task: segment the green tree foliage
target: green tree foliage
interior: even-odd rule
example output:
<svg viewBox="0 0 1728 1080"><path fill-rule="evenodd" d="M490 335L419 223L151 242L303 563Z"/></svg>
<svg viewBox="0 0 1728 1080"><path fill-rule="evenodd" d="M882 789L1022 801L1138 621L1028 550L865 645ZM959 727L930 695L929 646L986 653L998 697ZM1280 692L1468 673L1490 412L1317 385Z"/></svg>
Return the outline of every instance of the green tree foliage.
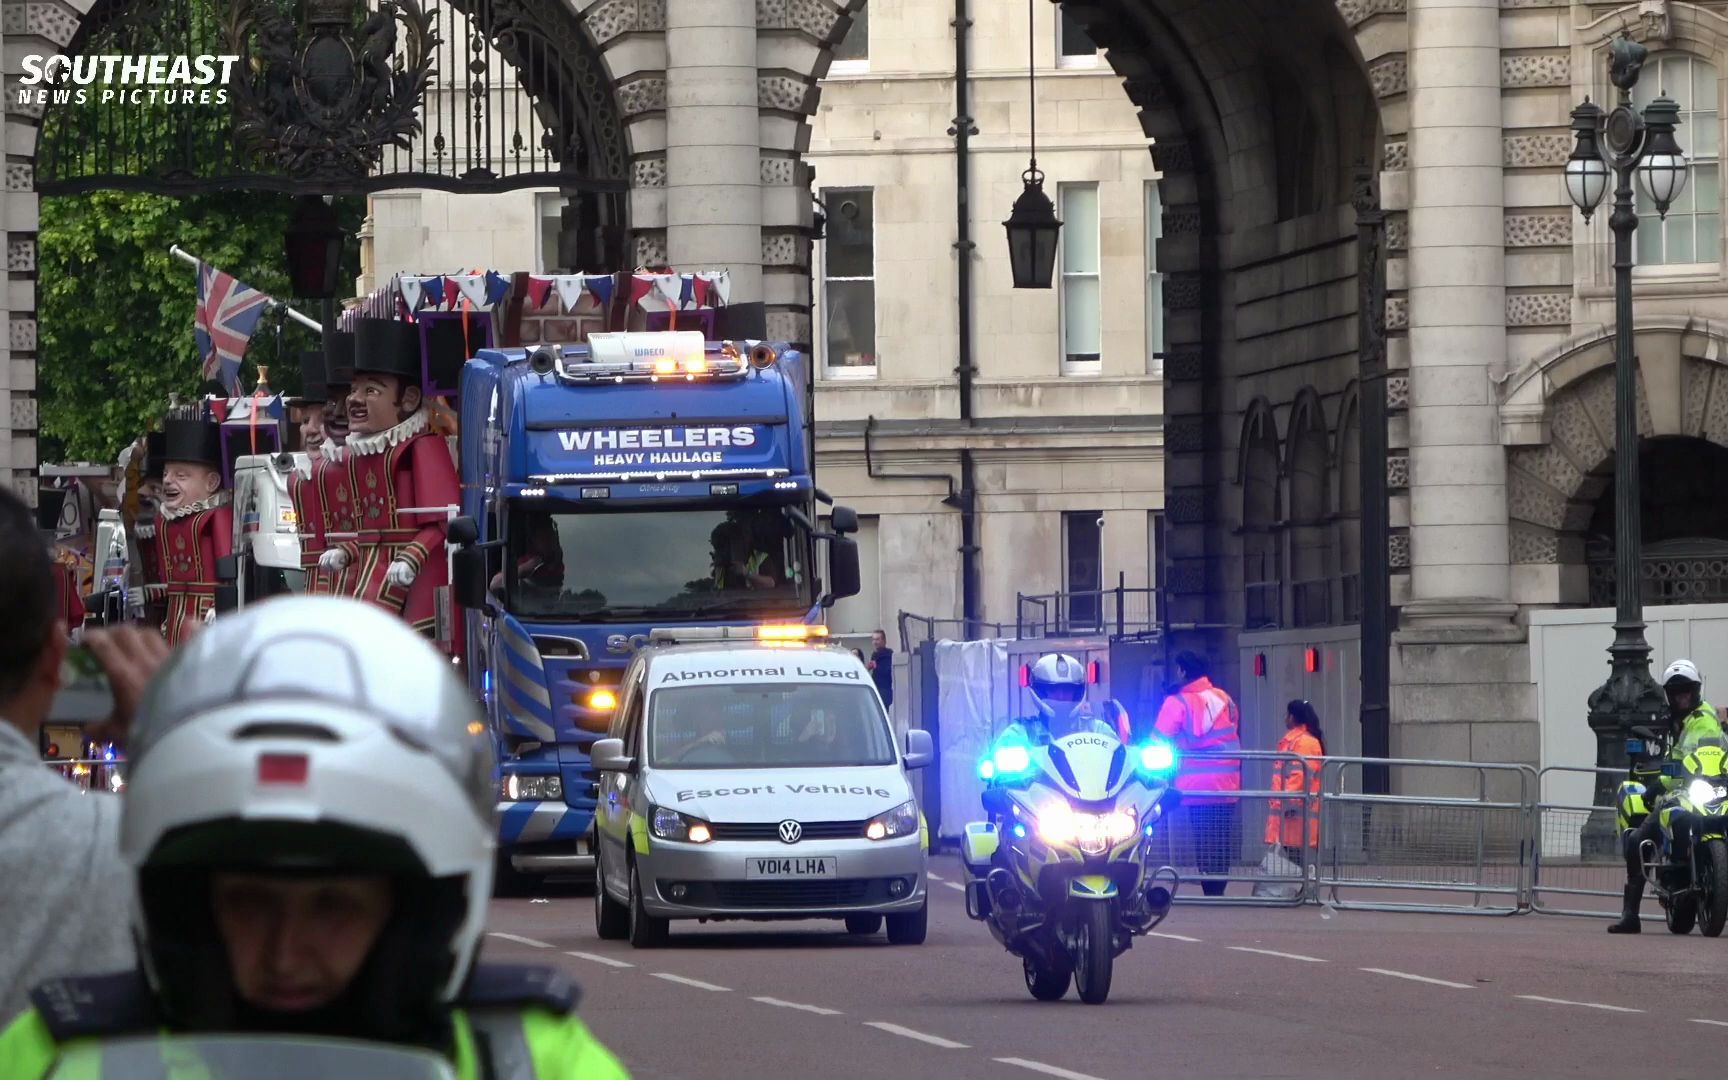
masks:
<svg viewBox="0 0 1728 1080"><path fill-rule="evenodd" d="M40 461L111 460L160 416L172 391L189 399L204 388L193 330L197 277L194 267L168 253L174 243L255 288L292 303L282 240L294 213L292 197L250 192L223 193L179 199L140 193L105 191L42 199L38 265ZM240 379L246 389L256 383L258 362L266 365L273 390L299 390L299 352L320 347L316 335L296 322L266 312L255 328ZM363 199L337 200L349 236L359 229ZM342 280L351 282L358 271L357 245L350 243ZM322 313L316 302L293 305L316 320Z"/></svg>

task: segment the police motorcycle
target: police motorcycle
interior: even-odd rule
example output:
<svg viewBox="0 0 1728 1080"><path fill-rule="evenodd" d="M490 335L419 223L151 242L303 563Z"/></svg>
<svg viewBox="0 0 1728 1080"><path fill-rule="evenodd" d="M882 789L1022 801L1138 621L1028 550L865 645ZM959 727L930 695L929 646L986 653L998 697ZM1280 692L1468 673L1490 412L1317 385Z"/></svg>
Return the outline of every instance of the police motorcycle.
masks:
<svg viewBox="0 0 1728 1080"><path fill-rule="evenodd" d="M47 1080L104 1080L110 1078L177 1080L292 1080L318 1076L327 1080L457 1080L452 1063L430 1051L396 1045L329 1038L247 1035L180 1035L176 1034L96 1040L66 1048L47 1076Z"/></svg>
<svg viewBox="0 0 1728 1080"><path fill-rule="evenodd" d="M1720 936L1728 922L1728 751L1717 745L1699 745L1678 762L1666 761L1670 741L1648 727L1634 727L1625 747L1634 773L1656 774L1681 781L1665 798L1652 799L1646 784L1631 779L1620 784L1617 802L1617 824L1620 836L1640 823L1653 808L1661 824L1662 848L1649 839L1642 843L1638 854L1645 876L1664 911L1669 931L1684 936L1697 924L1706 937Z"/></svg>
<svg viewBox="0 0 1728 1080"><path fill-rule="evenodd" d="M1181 880L1168 864L1149 870L1155 825L1178 798L1172 786L1178 758L1172 745L1158 738L1127 746L1112 725L1075 709L1057 726L1014 723L998 737L979 763L978 774L987 786L982 801L992 820L966 824L963 855L969 874L966 896L968 917L985 922L993 936L1012 954L1022 958L1025 984L1035 999L1062 1000L1072 981L1082 1002L1101 1005L1109 995L1115 958L1166 918ZM1078 664L1069 657L1045 657L1038 667L1053 659ZM1108 707L1125 719L1119 703Z"/></svg>

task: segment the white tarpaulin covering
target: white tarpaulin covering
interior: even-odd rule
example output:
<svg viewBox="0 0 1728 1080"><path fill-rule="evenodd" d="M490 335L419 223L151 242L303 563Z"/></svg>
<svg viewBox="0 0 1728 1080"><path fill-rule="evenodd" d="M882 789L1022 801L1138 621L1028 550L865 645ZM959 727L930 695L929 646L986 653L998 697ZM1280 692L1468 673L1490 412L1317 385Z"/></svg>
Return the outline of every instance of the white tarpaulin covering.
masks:
<svg viewBox="0 0 1728 1080"><path fill-rule="evenodd" d="M939 641L935 646L935 666L939 689L938 702L940 733L937 764L941 771L941 799L939 837L952 841L963 835L965 823L982 819L982 783L977 774L977 763L997 733L1012 720L1009 690L1013 682L1009 672L1007 640Z"/></svg>

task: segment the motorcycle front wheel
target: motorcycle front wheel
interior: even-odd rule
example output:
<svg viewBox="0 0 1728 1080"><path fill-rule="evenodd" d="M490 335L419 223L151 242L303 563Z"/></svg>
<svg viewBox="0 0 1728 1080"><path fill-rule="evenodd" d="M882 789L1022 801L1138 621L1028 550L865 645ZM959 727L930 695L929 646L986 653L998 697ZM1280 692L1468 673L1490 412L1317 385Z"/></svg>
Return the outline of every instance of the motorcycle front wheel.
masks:
<svg viewBox="0 0 1728 1080"><path fill-rule="evenodd" d="M1701 931L1706 937L1719 937L1728 923L1728 843L1721 839L1704 841L1698 852L1698 906L1702 919Z"/></svg>
<svg viewBox="0 0 1728 1080"><path fill-rule="evenodd" d="M1696 894L1688 892L1671 898L1664 903L1665 921L1670 932L1677 935L1685 935L1690 933L1696 923L1697 913Z"/></svg>
<svg viewBox="0 0 1728 1080"><path fill-rule="evenodd" d="M1075 985L1081 1000L1088 1004L1101 1004L1107 1000L1112 982L1114 953L1114 923L1112 905L1104 902L1092 902L1087 904L1078 923L1075 950Z"/></svg>

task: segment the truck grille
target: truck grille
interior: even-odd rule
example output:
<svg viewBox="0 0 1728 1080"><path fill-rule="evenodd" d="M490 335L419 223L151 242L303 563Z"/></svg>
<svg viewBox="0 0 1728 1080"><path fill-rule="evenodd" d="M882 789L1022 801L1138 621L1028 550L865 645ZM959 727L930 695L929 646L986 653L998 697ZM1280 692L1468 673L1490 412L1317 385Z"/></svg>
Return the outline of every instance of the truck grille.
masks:
<svg viewBox="0 0 1728 1080"><path fill-rule="evenodd" d="M715 822L710 825L714 840L780 842L778 831L779 823L727 823ZM864 837L865 820L852 821L802 822L802 841L819 840L854 839Z"/></svg>

